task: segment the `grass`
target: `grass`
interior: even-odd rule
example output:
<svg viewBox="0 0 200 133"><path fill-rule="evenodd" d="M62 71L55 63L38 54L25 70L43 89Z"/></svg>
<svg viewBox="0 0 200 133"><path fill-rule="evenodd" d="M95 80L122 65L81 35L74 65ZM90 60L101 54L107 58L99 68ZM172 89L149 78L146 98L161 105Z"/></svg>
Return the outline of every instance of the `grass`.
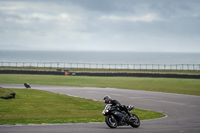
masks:
<svg viewBox="0 0 200 133"><path fill-rule="evenodd" d="M101 112L104 108L104 103L90 100L82 98L73 97L65 95L53 93L51 92L38 90L28 89L13 89L16 94L16 98L8 100L0 99L0 124L14 124L47 123L64 123L97 122L105 122L104 117ZM155 112L142 110L138 109L134 109L134 113L138 115L141 120L159 118L164 116L163 114Z"/></svg>
<svg viewBox="0 0 200 133"><path fill-rule="evenodd" d="M81 98L76 98L64 95L49 92L30 89L15 89L16 97L17 98L8 100L0 99L0 124L15 124L38 123L63 123L86 122L104 122L104 118L101 113L104 107L103 103L85 99ZM89 87L105 87L127 89L153 91L174 93L183 94L196 95L200 96L200 84L199 79L187 79L165 78L147 78L125 77L97 77L77 76L43 75L2 74L0 74L0 83L15 84L23 84L25 81L31 84L46 85L72 86ZM136 109L134 109L134 113L138 115L141 120L163 117L164 115L159 113Z"/></svg>
<svg viewBox="0 0 200 133"><path fill-rule="evenodd" d="M12 90L8 89L7 89L0 87L0 98L5 98L10 97L13 92Z"/></svg>
<svg viewBox="0 0 200 133"><path fill-rule="evenodd" d="M17 84L22 84L25 82L27 82L31 84L46 85L50 85L69 86L90 87L99 87L106 88L108 87L113 88L130 89L137 90L154 91L161 92L174 93L183 94L196 95L200 96L200 80L198 79L190 79L168 78L152 78L130 77L97 77L79 76L75 76L45 75L32 75L12 74L0 74L0 83Z"/></svg>

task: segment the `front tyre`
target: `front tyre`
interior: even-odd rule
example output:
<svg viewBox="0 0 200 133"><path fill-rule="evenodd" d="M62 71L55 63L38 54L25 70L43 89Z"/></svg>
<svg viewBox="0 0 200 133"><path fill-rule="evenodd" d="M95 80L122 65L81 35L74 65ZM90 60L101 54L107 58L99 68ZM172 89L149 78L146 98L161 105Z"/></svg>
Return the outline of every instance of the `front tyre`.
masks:
<svg viewBox="0 0 200 133"><path fill-rule="evenodd" d="M130 124L131 126L135 128L138 128L140 125L140 119L136 116L138 115L132 114L131 113Z"/></svg>
<svg viewBox="0 0 200 133"><path fill-rule="evenodd" d="M117 126L117 122L116 118L112 115L107 115L105 118L106 124L111 128L116 128Z"/></svg>

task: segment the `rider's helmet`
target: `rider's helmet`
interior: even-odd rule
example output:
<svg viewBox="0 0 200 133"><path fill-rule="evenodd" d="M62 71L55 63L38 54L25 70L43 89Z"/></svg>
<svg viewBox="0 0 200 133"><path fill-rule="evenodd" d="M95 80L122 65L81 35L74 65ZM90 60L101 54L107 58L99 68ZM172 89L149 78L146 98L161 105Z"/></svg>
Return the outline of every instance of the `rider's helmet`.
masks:
<svg viewBox="0 0 200 133"><path fill-rule="evenodd" d="M108 104L109 102L110 99L111 101L111 97L108 95L107 95L103 97L103 100L105 100L105 103Z"/></svg>

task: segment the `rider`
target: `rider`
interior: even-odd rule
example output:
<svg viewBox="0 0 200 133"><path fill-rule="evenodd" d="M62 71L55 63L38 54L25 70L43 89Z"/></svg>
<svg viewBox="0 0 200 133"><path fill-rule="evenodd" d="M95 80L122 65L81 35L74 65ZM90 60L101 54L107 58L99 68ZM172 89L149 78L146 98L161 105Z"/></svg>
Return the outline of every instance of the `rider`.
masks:
<svg viewBox="0 0 200 133"><path fill-rule="evenodd" d="M121 105L121 103L120 103L116 100L112 100L110 96L106 95L107 96L104 96L103 100L105 100L105 103L108 104L112 104L114 106L118 106L121 110L126 112L130 118L131 116L131 115L126 106L125 105Z"/></svg>
<svg viewBox="0 0 200 133"><path fill-rule="evenodd" d="M31 88L29 84L30 83L24 83L24 86L27 88Z"/></svg>

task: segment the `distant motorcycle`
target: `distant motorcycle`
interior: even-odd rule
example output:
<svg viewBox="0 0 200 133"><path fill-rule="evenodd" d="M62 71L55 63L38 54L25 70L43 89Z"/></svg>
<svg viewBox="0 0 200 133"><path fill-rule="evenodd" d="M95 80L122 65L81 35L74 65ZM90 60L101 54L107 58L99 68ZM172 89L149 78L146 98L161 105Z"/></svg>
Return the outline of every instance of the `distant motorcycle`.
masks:
<svg viewBox="0 0 200 133"><path fill-rule="evenodd" d="M30 88L32 87L28 84L30 83L24 83L24 85L26 88Z"/></svg>
<svg viewBox="0 0 200 133"><path fill-rule="evenodd" d="M105 108L102 112L105 117L105 121L107 125L111 128L116 128L118 126L129 126L129 125L135 128L138 128L140 125L140 119L135 114L131 113L131 117L127 116L125 111L121 111L118 107L114 106L111 105L113 104L107 104L105 107ZM134 107L132 105L128 105L130 106L127 106L128 111L131 111Z"/></svg>

